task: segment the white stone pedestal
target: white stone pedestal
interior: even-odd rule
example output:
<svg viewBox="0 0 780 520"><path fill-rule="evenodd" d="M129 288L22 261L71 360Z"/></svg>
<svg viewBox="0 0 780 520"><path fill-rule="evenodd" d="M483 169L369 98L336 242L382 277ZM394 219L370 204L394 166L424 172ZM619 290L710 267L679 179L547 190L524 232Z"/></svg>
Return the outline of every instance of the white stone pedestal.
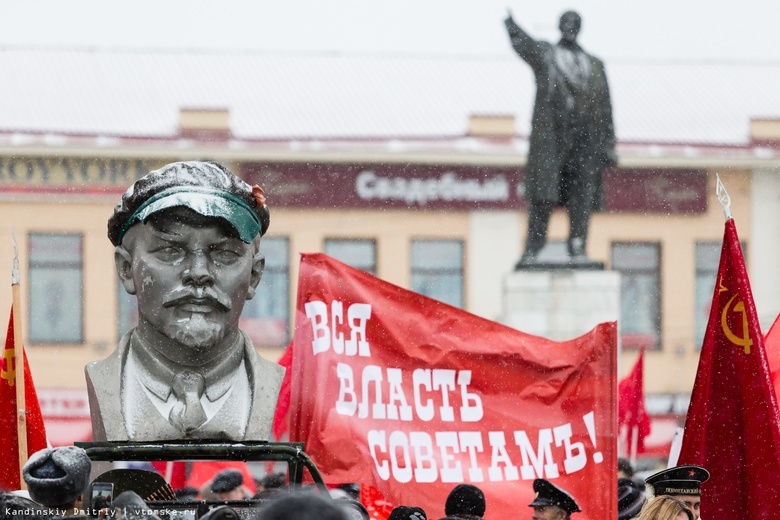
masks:
<svg viewBox="0 0 780 520"><path fill-rule="evenodd" d="M600 323L618 320L620 311L620 276L618 272L598 270L556 269L544 270L519 270L510 274L504 279L503 315L500 323L527 333L559 341L572 339L589 331Z"/></svg>

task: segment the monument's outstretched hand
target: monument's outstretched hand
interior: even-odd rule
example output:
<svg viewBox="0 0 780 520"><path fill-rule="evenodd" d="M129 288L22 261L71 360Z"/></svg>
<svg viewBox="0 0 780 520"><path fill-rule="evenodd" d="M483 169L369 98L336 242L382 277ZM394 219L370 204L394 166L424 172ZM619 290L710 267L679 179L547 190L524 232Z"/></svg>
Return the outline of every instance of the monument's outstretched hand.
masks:
<svg viewBox="0 0 780 520"><path fill-rule="evenodd" d="M506 27L511 37L512 36L518 33L520 29L516 22L514 20L512 15L511 10L507 9L507 16L504 21Z"/></svg>

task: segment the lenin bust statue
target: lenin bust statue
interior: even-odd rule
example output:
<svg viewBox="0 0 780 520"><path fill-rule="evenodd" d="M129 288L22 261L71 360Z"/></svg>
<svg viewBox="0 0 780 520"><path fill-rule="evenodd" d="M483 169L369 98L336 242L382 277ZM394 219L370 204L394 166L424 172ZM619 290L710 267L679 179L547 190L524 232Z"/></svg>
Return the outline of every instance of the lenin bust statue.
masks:
<svg viewBox="0 0 780 520"><path fill-rule="evenodd" d="M253 297L262 274L265 260L259 252L260 239L269 227L270 217L261 188L251 187L218 163L192 161L169 164L140 178L126 191L108 222L108 235L115 248L115 264L123 288L138 299L139 325L123 336L117 348L106 359L87 364L86 373L94 441L142 441L184 439L264 440L268 438L284 369L258 355L248 336L237 327L245 301Z"/></svg>

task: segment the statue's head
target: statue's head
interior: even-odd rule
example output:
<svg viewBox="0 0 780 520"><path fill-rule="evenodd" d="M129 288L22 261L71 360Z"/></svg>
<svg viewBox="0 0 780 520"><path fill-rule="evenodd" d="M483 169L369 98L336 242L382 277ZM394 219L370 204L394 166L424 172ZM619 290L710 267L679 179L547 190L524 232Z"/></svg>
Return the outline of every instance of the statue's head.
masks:
<svg viewBox="0 0 780 520"><path fill-rule="evenodd" d="M264 260L259 251L260 238L268 229L270 216L260 187L252 187L217 163L193 161L168 164L136 181L125 193L108 222L108 235L115 247L115 262L120 279L126 291L138 298L139 330L149 338L161 340L151 342L153 347L164 348L166 357L184 364L198 364L210 360L232 344L238 333L238 321L245 301L253 297L264 267Z"/></svg>
<svg viewBox="0 0 780 520"><path fill-rule="evenodd" d="M562 14L560 19L559 28L561 32L561 36L562 40L571 43L575 42L581 27L581 17L577 12L569 10Z"/></svg>

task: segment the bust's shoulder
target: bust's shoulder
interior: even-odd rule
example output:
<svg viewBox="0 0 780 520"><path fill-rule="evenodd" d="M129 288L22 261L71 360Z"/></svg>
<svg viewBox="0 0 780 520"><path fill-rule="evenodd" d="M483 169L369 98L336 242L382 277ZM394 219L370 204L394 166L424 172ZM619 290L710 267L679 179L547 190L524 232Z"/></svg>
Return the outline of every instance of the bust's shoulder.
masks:
<svg viewBox="0 0 780 520"><path fill-rule="evenodd" d="M244 341L245 358L252 365L256 372L272 373L281 378L285 371L284 367L276 363L266 359L257 352L249 336L243 331L241 331Z"/></svg>
<svg viewBox="0 0 780 520"><path fill-rule="evenodd" d="M132 331L130 331L122 336L117 346L106 358L90 362L85 367L85 371L88 377L94 378L107 375L115 370L120 370L123 359L128 348Z"/></svg>

